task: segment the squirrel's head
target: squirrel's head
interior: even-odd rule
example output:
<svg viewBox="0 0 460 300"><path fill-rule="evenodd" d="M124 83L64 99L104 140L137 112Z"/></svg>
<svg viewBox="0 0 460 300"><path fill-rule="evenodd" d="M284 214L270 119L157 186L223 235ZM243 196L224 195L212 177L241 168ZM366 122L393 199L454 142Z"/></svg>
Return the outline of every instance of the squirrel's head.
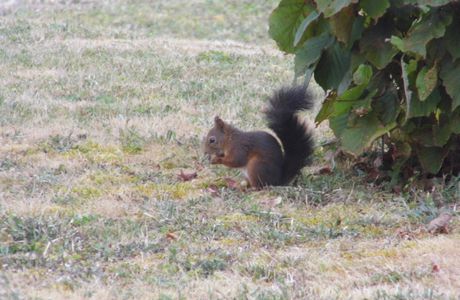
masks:
<svg viewBox="0 0 460 300"><path fill-rule="evenodd" d="M219 116L215 116L214 120L214 124L213 128L211 128L206 136L203 141L203 148L204 152L211 160L211 162L215 161L218 158L222 158L224 155L224 144L225 136L228 126Z"/></svg>

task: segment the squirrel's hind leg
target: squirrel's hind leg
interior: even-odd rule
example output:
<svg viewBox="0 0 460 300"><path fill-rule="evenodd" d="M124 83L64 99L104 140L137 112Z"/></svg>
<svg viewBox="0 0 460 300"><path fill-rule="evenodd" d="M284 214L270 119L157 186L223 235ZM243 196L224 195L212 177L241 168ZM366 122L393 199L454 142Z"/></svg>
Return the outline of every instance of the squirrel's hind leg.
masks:
<svg viewBox="0 0 460 300"><path fill-rule="evenodd" d="M272 162L264 160L255 157L249 161L246 170L247 174L247 178L251 187L259 189L269 185L279 185L281 181L281 166L278 166Z"/></svg>

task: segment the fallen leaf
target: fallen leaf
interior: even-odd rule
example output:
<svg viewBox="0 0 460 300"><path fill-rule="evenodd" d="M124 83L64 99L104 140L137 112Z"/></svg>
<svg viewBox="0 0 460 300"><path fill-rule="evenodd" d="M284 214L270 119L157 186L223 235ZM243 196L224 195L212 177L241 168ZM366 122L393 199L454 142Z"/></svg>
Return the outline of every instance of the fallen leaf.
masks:
<svg viewBox="0 0 460 300"><path fill-rule="evenodd" d="M392 192L396 194L401 194L402 190L402 186L400 185L395 185L394 187L393 185Z"/></svg>
<svg viewBox="0 0 460 300"><path fill-rule="evenodd" d="M369 181L377 181L381 176L381 172L376 168L370 168L367 173L366 179Z"/></svg>
<svg viewBox="0 0 460 300"><path fill-rule="evenodd" d="M318 174L321 175L328 175L333 173L332 168L328 166L324 167L320 169L319 168Z"/></svg>
<svg viewBox="0 0 460 300"><path fill-rule="evenodd" d="M415 228L406 227L398 228L396 231L396 235L399 239L408 240L414 240L423 236L426 232L424 227L422 226L418 226Z"/></svg>
<svg viewBox="0 0 460 300"><path fill-rule="evenodd" d="M233 189L237 189L239 190L241 188L237 181L234 180L230 178L225 178L224 180L226 181L227 185L227 187Z"/></svg>
<svg viewBox="0 0 460 300"><path fill-rule="evenodd" d="M219 188L215 185L211 185L207 188L207 192L208 192L212 195L210 196L216 197L220 195L220 192Z"/></svg>
<svg viewBox="0 0 460 300"><path fill-rule="evenodd" d="M176 234L172 232L168 232L166 235L166 238L169 240L177 240L178 238Z"/></svg>
<svg viewBox="0 0 460 300"><path fill-rule="evenodd" d="M382 166L383 162L383 160L381 156L377 157L373 162L374 169L375 168L380 168Z"/></svg>
<svg viewBox="0 0 460 300"><path fill-rule="evenodd" d="M448 227L449 223L452 218L451 214L447 212L443 212L436 218L431 221L427 226L427 230L428 232L433 234L440 233L445 233L445 234L449 233Z"/></svg>
<svg viewBox="0 0 460 300"><path fill-rule="evenodd" d="M177 176L179 180L184 181L189 181L197 177L197 173L196 172L184 173L182 169L179 174Z"/></svg>
<svg viewBox="0 0 460 300"><path fill-rule="evenodd" d="M417 237L416 236L412 231L402 228L398 228L396 232L397 237L404 240L413 240Z"/></svg>

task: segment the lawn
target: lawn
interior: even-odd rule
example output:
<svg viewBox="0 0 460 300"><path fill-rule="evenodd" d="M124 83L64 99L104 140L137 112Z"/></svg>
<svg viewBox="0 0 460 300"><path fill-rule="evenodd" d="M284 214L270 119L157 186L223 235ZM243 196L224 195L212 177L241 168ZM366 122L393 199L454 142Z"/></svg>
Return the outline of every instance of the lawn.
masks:
<svg viewBox="0 0 460 300"><path fill-rule="evenodd" d="M332 173L319 175L321 168L331 165L327 148L320 145L331 140L332 135L324 125L316 129L317 148L313 165L305 170L294 186L270 188L260 191L242 191L232 188L231 180L240 182L243 176L237 171L207 164L201 152L201 138L211 126L215 113L243 129L264 128L262 109L272 91L293 81L293 58L282 54L267 34L268 16L278 1L220 0L159 0L101 1L7 0L0 4L0 299L412 299L458 299L460 295L460 223L457 212L460 193L460 180L434 181L434 192L425 192L415 183L406 187L402 194L394 194L386 184L378 186L349 161L340 162ZM426 224L446 209L454 215L447 234L431 234L425 231ZM197 178L184 182L178 174L196 172ZM313 83L311 88L320 103L322 92ZM304 115L312 121L314 112Z"/></svg>

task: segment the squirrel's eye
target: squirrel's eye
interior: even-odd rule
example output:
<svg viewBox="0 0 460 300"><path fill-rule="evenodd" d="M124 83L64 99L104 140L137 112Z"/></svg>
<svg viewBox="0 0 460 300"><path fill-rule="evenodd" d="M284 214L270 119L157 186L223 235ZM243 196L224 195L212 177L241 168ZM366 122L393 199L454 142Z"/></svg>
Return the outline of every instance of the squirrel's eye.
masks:
<svg viewBox="0 0 460 300"><path fill-rule="evenodd" d="M209 142L210 144L214 144L216 142L216 138L213 136L209 138Z"/></svg>

